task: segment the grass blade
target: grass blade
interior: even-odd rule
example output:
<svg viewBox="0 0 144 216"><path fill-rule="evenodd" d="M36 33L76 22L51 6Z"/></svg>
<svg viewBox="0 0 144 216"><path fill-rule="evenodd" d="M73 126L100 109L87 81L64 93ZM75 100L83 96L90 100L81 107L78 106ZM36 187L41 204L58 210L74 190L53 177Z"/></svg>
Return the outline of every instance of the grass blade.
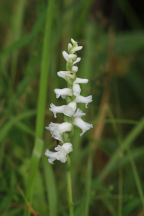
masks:
<svg viewBox="0 0 144 216"><path fill-rule="evenodd" d="M120 151L123 151L127 149L141 132L143 130L144 126L144 119L142 119L134 128L129 134L126 138L122 144L122 145L115 153L112 157L107 165L104 169L100 176L99 175L98 181L102 181L109 173L113 168L117 161L118 160Z"/></svg>
<svg viewBox="0 0 144 216"><path fill-rule="evenodd" d="M45 180L47 193L47 197L49 204L49 215L52 216L56 216L57 214L57 200L56 185L55 178L53 172L52 166L48 163L46 158L44 158L43 161L44 172L45 176Z"/></svg>
<svg viewBox="0 0 144 216"><path fill-rule="evenodd" d="M131 165L133 172L133 176L134 174L135 181L139 195L141 200L142 206L143 210L144 208L144 197L142 185L138 174L137 167L136 167L134 159L132 158L130 149L128 147L128 154Z"/></svg>
<svg viewBox="0 0 144 216"><path fill-rule="evenodd" d="M55 1L51 0L48 3L48 5L46 17L46 23L45 28L44 39L42 55L41 70L40 83L38 101L37 113L36 126L36 135L34 147L32 154L32 156L30 168L30 172L28 177L27 190L27 198L30 203L32 202L33 192L33 186L35 181L35 177L37 172L38 166L43 149L43 141L42 141L44 126L45 109L46 101L46 97L47 85L48 75L50 63L50 53L51 37L52 25L54 10L54 2ZM29 216L29 213L25 214Z"/></svg>

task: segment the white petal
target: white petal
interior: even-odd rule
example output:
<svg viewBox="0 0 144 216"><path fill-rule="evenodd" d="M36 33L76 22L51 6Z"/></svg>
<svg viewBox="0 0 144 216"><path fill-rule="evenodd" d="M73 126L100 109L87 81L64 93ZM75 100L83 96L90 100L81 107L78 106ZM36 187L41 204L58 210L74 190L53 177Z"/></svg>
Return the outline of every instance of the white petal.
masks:
<svg viewBox="0 0 144 216"><path fill-rule="evenodd" d="M77 72L78 71L78 67L76 66L72 66L72 71Z"/></svg>
<svg viewBox="0 0 144 216"><path fill-rule="evenodd" d="M68 122L65 122L60 124L60 129L61 133L68 132L66 131L71 131L72 127L72 124Z"/></svg>
<svg viewBox="0 0 144 216"><path fill-rule="evenodd" d="M63 51L62 54L64 58L67 62L69 61L76 60L77 56L74 54L69 54L65 51Z"/></svg>
<svg viewBox="0 0 144 216"><path fill-rule="evenodd" d="M55 89L54 91L56 95L56 98L59 98L61 95L61 97L65 96L63 97L68 96L72 96L72 90L69 88L65 88L61 89Z"/></svg>
<svg viewBox="0 0 144 216"><path fill-rule="evenodd" d="M75 78L77 79L73 82L76 83L80 84L83 83L88 83L88 79L79 78Z"/></svg>
<svg viewBox="0 0 144 216"><path fill-rule="evenodd" d="M65 105L63 112L63 114L70 117L73 116L76 109L76 102L70 102L69 104Z"/></svg>
<svg viewBox="0 0 144 216"><path fill-rule="evenodd" d="M92 96L91 95L86 97L79 95L77 96L76 97L76 102L79 103L85 103L86 105L86 109L89 102L90 104L92 101Z"/></svg>
<svg viewBox="0 0 144 216"><path fill-rule="evenodd" d="M70 43L68 43L68 50L69 52L72 47L72 44Z"/></svg>
<svg viewBox="0 0 144 216"><path fill-rule="evenodd" d="M51 103L50 106L49 110L53 112L55 119L57 117L56 114L59 113L64 113L65 105L59 106L55 106L55 105Z"/></svg>
<svg viewBox="0 0 144 216"><path fill-rule="evenodd" d="M81 61L81 59L82 58L78 57L77 58L73 63L73 65Z"/></svg>
<svg viewBox="0 0 144 216"><path fill-rule="evenodd" d="M68 59L68 61L75 60L76 60L77 56L74 54L69 54Z"/></svg>
<svg viewBox="0 0 144 216"><path fill-rule="evenodd" d="M63 51L62 54L65 60L68 61L68 58L69 54L65 51Z"/></svg>
<svg viewBox="0 0 144 216"><path fill-rule="evenodd" d="M75 96L80 95L81 89L79 84L75 84L74 82L73 87L73 93Z"/></svg>
<svg viewBox="0 0 144 216"><path fill-rule="evenodd" d="M57 75L62 78L66 80L68 79L66 78L72 78L73 79L74 78L74 74L73 74L69 71L60 71L56 73L58 74Z"/></svg>
<svg viewBox="0 0 144 216"><path fill-rule="evenodd" d="M65 115L70 117L73 116L74 113L76 109L76 102L70 102L69 104L60 106L55 106L54 104L50 104L50 106L49 110L53 112L55 118L56 118L56 114L59 113L63 113Z"/></svg>
<svg viewBox="0 0 144 216"><path fill-rule="evenodd" d="M59 123L55 123L51 122L48 127L45 128L48 130L49 130L53 138L54 138L60 141L63 141L62 137L62 133L71 131L72 127L72 124L68 122Z"/></svg>
<svg viewBox="0 0 144 216"><path fill-rule="evenodd" d="M67 160L67 156L66 158L67 155L63 153L59 152L57 152L57 160L58 160L63 163L65 163Z"/></svg>
<svg viewBox="0 0 144 216"><path fill-rule="evenodd" d="M74 53L82 49L84 47L82 46L77 46L71 49L72 54L73 53Z"/></svg>
<svg viewBox="0 0 144 216"><path fill-rule="evenodd" d="M81 117L86 115L82 110L78 108L74 115L74 117Z"/></svg>
<svg viewBox="0 0 144 216"><path fill-rule="evenodd" d="M70 107L68 108L72 110L71 111L73 114L71 115L73 115L75 111L76 109L76 102L71 102L65 106Z"/></svg>
<svg viewBox="0 0 144 216"><path fill-rule="evenodd" d="M51 152L53 151L46 150L45 154L48 158L49 163L54 164L52 163L56 160L62 161L60 162L65 163L67 160L67 154L71 152L72 152L72 144L70 143L65 143L61 146L62 145L57 145L59 146L55 147L56 152Z"/></svg>
<svg viewBox="0 0 144 216"><path fill-rule="evenodd" d="M56 160L57 156L57 152L53 152L48 150L46 150L45 154L48 158L49 163L54 164L52 163Z"/></svg>
<svg viewBox="0 0 144 216"><path fill-rule="evenodd" d="M72 144L70 143L64 143L62 147L64 151L68 154L71 152L72 152L73 148L72 150ZM56 151L56 148L55 149Z"/></svg>
<svg viewBox="0 0 144 216"><path fill-rule="evenodd" d="M82 130L82 133L79 135L81 136L87 131L91 128L93 127L93 125L86 122L81 119L82 118L76 117L74 120L74 125L78 127Z"/></svg>
<svg viewBox="0 0 144 216"><path fill-rule="evenodd" d="M77 42L72 38L71 37L71 41L73 45L77 45Z"/></svg>

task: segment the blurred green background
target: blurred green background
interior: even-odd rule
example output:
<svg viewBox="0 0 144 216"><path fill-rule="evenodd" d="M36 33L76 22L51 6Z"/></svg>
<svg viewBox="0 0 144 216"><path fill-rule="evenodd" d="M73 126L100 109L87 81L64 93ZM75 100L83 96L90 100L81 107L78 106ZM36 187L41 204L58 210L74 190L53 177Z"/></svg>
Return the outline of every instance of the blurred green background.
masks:
<svg viewBox="0 0 144 216"><path fill-rule="evenodd" d="M56 144L44 127L54 120L52 114L48 109L51 102L58 105L63 104L62 100L57 101L53 92L54 88L62 88L66 85L62 79L58 78L56 72L65 69L65 63L60 52L67 49L67 44L72 36L84 48L79 54L82 58L79 67L79 77L88 78L90 83L83 90L83 95L93 94L93 102L88 106L86 120L94 125L93 129L80 138L78 129L76 129L72 142L75 150L71 153L74 210L75 216L144 216L144 135L143 131L144 125L143 113L144 107L144 40L143 21L144 15L141 3L137 1L119 0L112 1L100 0L48 0L0 0L0 7L0 125L0 216L14 216L29 215L28 210L32 216L63 216L68 215L68 209L66 189L65 165L57 161L53 166L49 165L44 155L45 148L53 149ZM59 116L57 121L61 122L63 117Z"/></svg>

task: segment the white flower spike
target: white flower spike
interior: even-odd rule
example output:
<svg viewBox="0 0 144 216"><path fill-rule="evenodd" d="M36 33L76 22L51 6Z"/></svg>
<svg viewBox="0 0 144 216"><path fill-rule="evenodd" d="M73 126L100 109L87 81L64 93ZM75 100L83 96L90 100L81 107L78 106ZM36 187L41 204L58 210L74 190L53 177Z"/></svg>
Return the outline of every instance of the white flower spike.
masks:
<svg viewBox="0 0 144 216"><path fill-rule="evenodd" d="M50 132L52 136L52 137L61 142L61 145L59 145L55 148L55 152L48 150L46 150L45 154L48 158L49 163L53 164L54 160L58 160L64 164L67 160L68 154L73 151L72 150L72 145L69 141L67 132L71 132L74 125L75 126L79 127L82 131L79 136L81 136L93 126L82 119L82 117L86 115L79 107L78 109L78 104L81 103L85 104L86 108L90 102L92 102L92 95L85 97L81 95L80 96L81 91L80 84L84 84L88 83L88 79L85 79L77 77L76 75L78 71L78 66L75 65L80 62L81 58L77 56L76 52L77 52L82 49L82 46L78 46L78 43L73 39L71 39L71 41L68 45L68 51L63 51L62 54L64 58L66 61L66 71L61 71L57 72L57 75L62 78L67 82L67 88L59 89L58 88L54 90L55 94L56 94L56 98L63 97L61 98L66 99L66 105L56 106L52 103L50 105L50 109L53 113L55 118L57 117L57 114L61 113L65 115L67 120L66 122L60 123L55 123L51 122L48 127L46 127Z"/></svg>

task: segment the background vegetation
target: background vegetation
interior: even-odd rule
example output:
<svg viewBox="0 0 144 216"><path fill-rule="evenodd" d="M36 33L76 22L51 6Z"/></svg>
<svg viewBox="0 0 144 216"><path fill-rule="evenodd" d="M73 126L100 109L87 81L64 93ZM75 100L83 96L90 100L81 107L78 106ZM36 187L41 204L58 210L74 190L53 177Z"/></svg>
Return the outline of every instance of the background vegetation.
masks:
<svg viewBox="0 0 144 216"><path fill-rule="evenodd" d="M83 89L85 95L93 94L93 103L88 106L87 120L93 123L94 128L81 139L77 128L73 138L74 150L72 154L72 178L75 216L144 216L144 174L143 170L144 160L143 132L144 122L143 116L144 104L144 51L143 11L141 5L134 1L122 0L111 1L99 0L69 0L65 1L43 0L16 0L12 1L6 0L0 0L0 45L1 49L0 60L0 179L0 216L11 216L30 215L53 216L63 216L68 215L66 188L65 166L57 161L54 166L49 165L44 155L44 149L54 147L56 143L44 128L54 118L48 108L51 102L58 104L53 93L54 88L61 88L65 85L64 81L57 77L56 72L65 68L65 63L61 55L61 51L66 48L67 43L72 37L85 47L81 54L82 60L79 68L79 76L90 79L88 87Z"/></svg>

